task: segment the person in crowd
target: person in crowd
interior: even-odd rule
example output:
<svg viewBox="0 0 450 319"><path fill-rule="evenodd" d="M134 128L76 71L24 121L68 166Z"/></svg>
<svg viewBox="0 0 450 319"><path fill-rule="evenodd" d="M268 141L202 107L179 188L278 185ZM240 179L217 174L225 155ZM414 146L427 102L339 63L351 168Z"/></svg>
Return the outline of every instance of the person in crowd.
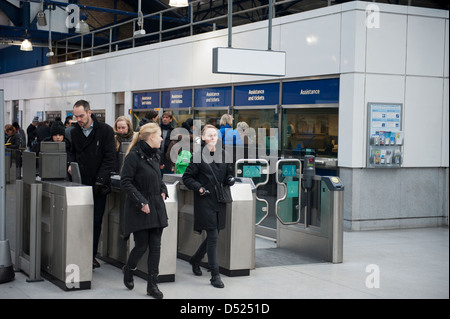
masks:
<svg viewBox="0 0 450 319"><path fill-rule="evenodd" d="M100 122L92 113L89 103L84 100L79 100L74 104L73 113L78 125L74 127L71 133L72 141L69 162L77 162L79 166L82 184L93 186L94 214L93 255L93 267L101 267L95 257L97 252L98 244L102 226L103 215L105 210L107 194L111 193L111 183L110 174L114 170L115 156L115 152L114 133L112 127L105 123ZM69 165L68 171L71 175L71 166Z"/></svg>
<svg viewBox="0 0 450 319"><path fill-rule="evenodd" d="M74 116L70 115L68 116L67 116L64 123L65 129L65 136L70 142L71 140L71 136L70 132L73 128L72 122L73 124L77 123L73 121L73 117Z"/></svg>
<svg viewBox="0 0 450 319"><path fill-rule="evenodd" d="M141 126L145 125L145 124L153 122L153 123L157 123L159 116L158 112L154 110L150 110L148 111L147 111L143 118L140 120L139 125L136 131L138 132L139 131Z"/></svg>
<svg viewBox="0 0 450 319"><path fill-rule="evenodd" d="M11 124L6 124L4 130L5 128L5 144L6 148L13 149L19 149L21 145L21 137L19 133L16 133L16 131L15 127Z"/></svg>
<svg viewBox="0 0 450 319"><path fill-rule="evenodd" d="M189 147L180 144L176 154L181 154L179 153L183 151L187 151L192 154L193 148L193 118L189 118L184 122L180 125L186 130L179 134L171 134L171 140L165 155L167 159L171 161L171 172L180 173L175 171L175 166L177 161L177 157L173 154L171 154L172 148L178 143L184 141L189 141ZM181 140L184 138L186 140ZM186 162L189 164L189 161ZM186 135L183 134L186 133Z"/></svg>
<svg viewBox="0 0 450 319"><path fill-rule="evenodd" d="M114 124L113 128L115 135L115 141L116 159L115 163L114 172L119 173L121 168L120 165L119 152L121 143L126 142L132 142L133 134L138 132L133 132L131 120L125 116L119 116L116 120Z"/></svg>
<svg viewBox="0 0 450 319"><path fill-rule="evenodd" d="M233 130L233 117L229 114L223 114L221 118L219 123L220 125L220 132L223 144L242 145L242 141L240 135L237 130Z"/></svg>
<svg viewBox="0 0 450 319"><path fill-rule="evenodd" d="M217 254L217 244L219 231L225 228L226 220L226 204L218 202L214 187L216 180L231 187L234 183L232 163L225 163L225 151L216 148L218 137L218 129L211 125L204 125L201 136L202 140L200 162L195 160L196 154L193 157L182 178L184 185L194 191L194 231L199 232L206 231L207 236L189 262L192 266L193 273L198 276L202 275L200 267L200 263L206 252L208 259L208 265L211 272L211 277L210 281L213 286L219 288L223 288L224 284L220 278ZM215 160L218 158L222 160Z"/></svg>
<svg viewBox="0 0 450 319"><path fill-rule="evenodd" d="M133 273L140 259L148 248L149 250L147 263L148 267L147 294L157 299L163 298L163 294L158 287L158 280L162 229L168 226L168 219L164 201L168 196L167 188L162 180L159 166L161 153L160 148L162 140L160 126L155 123L148 123L141 127L139 133L134 136L128 152L125 158L121 175L121 188L127 194L124 209L124 236L127 241L132 232L135 244L123 269L125 286L129 289L134 289Z"/></svg>
<svg viewBox="0 0 450 319"><path fill-rule="evenodd" d="M17 132L20 136L21 137L20 146L21 149L25 149L26 147L26 136L24 130L19 126L18 122L13 122L12 124L16 130L16 134Z"/></svg>
<svg viewBox="0 0 450 319"><path fill-rule="evenodd" d="M54 122L50 128L50 130L51 136L44 139L43 142L49 142L47 141L56 142L64 142L65 144L66 152L69 156L71 148L71 144L69 140L65 137L65 126L64 126L60 123Z"/></svg>
<svg viewBox="0 0 450 319"><path fill-rule="evenodd" d="M161 121L161 132L163 140L161 146L161 153L165 155L170 143L170 138L173 128L172 124L173 116L170 111L165 111L162 116ZM164 156L162 156L160 166L161 170L161 174L168 174L173 173L172 168L174 164L170 159L168 159Z"/></svg>
<svg viewBox="0 0 450 319"><path fill-rule="evenodd" d="M37 137L38 142L40 142L44 140L46 138L51 136L50 129L50 121L48 120L44 120L41 125L38 124Z"/></svg>
<svg viewBox="0 0 450 319"><path fill-rule="evenodd" d="M39 118L36 116L35 116L30 124L27 128L27 138L28 136L27 143L27 148L30 149L31 149L31 144L37 137L37 126L39 122Z"/></svg>

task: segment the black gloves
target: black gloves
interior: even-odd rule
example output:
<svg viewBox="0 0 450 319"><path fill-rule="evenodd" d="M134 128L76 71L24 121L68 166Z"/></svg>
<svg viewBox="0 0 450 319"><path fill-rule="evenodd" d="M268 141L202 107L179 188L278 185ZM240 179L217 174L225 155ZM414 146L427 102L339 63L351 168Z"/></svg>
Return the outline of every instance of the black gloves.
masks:
<svg viewBox="0 0 450 319"><path fill-rule="evenodd" d="M226 180L226 184L229 186L233 186L235 183L235 178L231 175L229 175Z"/></svg>
<svg viewBox="0 0 450 319"><path fill-rule="evenodd" d="M94 192L95 194L104 195L108 195L110 192L111 194L111 184L110 180L106 180L103 178L97 177L97 178L93 187Z"/></svg>

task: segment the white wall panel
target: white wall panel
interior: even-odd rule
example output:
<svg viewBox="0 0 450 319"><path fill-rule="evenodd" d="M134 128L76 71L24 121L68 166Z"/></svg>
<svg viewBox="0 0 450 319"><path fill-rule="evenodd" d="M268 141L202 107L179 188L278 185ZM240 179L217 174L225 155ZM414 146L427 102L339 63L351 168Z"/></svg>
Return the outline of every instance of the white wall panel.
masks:
<svg viewBox="0 0 450 319"><path fill-rule="evenodd" d="M441 166L442 150L442 139L443 133L442 129L443 103L443 79L422 77L413 77L411 76L406 79L406 90L405 102L403 110L404 114L404 158L403 167L437 167Z"/></svg>
<svg viewBox="0 0 450 319"><path fill-rule="evenodd" d="M356 72L365 72L365 50L366 42L365 13L361 11L342 12L341 41L341 52L340 71L341 73Z"/></svg>
<svg viewBox="0 0 450 319"><path fill-rule="evenodd" d="M444 70L445 33L445 29L446 24L444 19L439 19L416 16L409 16L408 21L407 48L407 74L412 75L437 76L443 76Z"/></svg>
<svg viewBox="0 0 450 319"><path fill-rule="evenodd" d="M365 127L366 109L364 97L365 78L364 74L342 74L340 78L339 124L339 137L338 146L339 144L338 161L340 167L365 167Z"/></svg>
<svg viewBox="0 0 450 319"><path fill-rule="evenodd" d="M99 60L91 61L84 63L83 86L83 94L91 94L99 92L103 92L105 91L106 59L101 59Z"/></svg>
<svg viewBox="0 0 450 319"><path fill-rule="evenodd" d="M403 15L384 13L380 13L379 28L366 28L367 32L367 46L366 53L367 59L366 72L384 73L391 74L404 74L405 70L406 46L407 17Z"/></svg>
<svg viewBox="0 0 450 319"><path fill-rule="evenodd" d="M449 34L449 21L448 18L445 22L445 31L446 29L445 36L445 43L444 48L445 46L444 63L444 77L449 77Z"/></svg>
<svg viewBox="0 0 450 319"><path fill-rule="evenodd" d="M340 13L314 19L295 22L281 26L281 44L280 51L287 51L286 62L286 77L304 76L339 73L340 51Z"/></svg>
<svg viewBox="0 0 450 319"><path fill-rule="evenodd" d="M132 66L131 61L133 54L128 54L126 55L122 55L116 56L106 59L105 72L105 79L104 77L105 85L105 90L108 92L120 92L128 90L131 90L131 81L132 75L130 72Z"/></svg>
<svg viewBox="0 0 450 319"><path fill-rule="evenodd" d="M131 61L131 84L129 90L142 90L159 87L159 77L160 69L159 71L160 50L147 50L149 51L140 52L130 55ZM119 91L126 91L123 89Z"/></svg>
<svg viewBox="0 0 450 319"><path fill-rule="evenodd" d="M197 72L193 68L192 63L193 55L192 42L180 45L165 47L160 49L160 74L159 72L160 86L163 88L183 87L192 85L193 72Z"/></svg>

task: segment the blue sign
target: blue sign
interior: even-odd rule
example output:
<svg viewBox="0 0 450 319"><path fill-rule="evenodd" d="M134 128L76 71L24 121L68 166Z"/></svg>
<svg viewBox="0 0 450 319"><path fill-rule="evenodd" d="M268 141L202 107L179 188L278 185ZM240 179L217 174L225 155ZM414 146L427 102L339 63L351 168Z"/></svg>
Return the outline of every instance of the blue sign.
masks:
<svg viewBox="0 0 450 319"><path fill-rule="evenodd" d="M147 92L143 93L134 93L133 99L134 97L133 109L150 109L159 108L159 92Z"/></svg>
<svg viewBox="0 0 450 319"><path fill-rule="evenodd" d="M258 84L239 86L234 87L234 105L237 106L267 105L279 105L279 83L272 83L270 84Z"/></svg>
<svg viewBox="0 0 450 319"><path fill-rule="evenodd" d="M220 87L218 88L213 88L195 89L195 107L210 107L231 106L231 87Z"/></svg>
<svg viewBox="0 0 450 319"><path fill-rule="evenodd" d="M338 77L333 79L313 80L290 82L283 83L282 96L282 105L295 104L335 104L339 103L339 81Z"/></svg>
<svg viewBox="0 0 450 319"><path fill-rule="evenodd" d="M163 108L182 108L191 107L192 105L192 91L191 89L188 89L184 90L179 90L163 91L162 94L162 103L161 103Z"/></svg>

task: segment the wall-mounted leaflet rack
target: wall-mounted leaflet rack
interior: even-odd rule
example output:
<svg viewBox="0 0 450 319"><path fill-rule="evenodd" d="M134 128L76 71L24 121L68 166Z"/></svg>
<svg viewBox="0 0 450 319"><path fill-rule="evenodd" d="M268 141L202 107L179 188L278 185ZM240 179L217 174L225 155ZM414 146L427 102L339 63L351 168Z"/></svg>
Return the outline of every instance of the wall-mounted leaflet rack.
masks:
<svg viewBox="0 0 450 319"><path fill-rule="evenodd" d="M367 168L400 168L403 160L403 148L404 138L402 128L402 104L398 103L374 103L368 102L368 127Z"/></svg>

